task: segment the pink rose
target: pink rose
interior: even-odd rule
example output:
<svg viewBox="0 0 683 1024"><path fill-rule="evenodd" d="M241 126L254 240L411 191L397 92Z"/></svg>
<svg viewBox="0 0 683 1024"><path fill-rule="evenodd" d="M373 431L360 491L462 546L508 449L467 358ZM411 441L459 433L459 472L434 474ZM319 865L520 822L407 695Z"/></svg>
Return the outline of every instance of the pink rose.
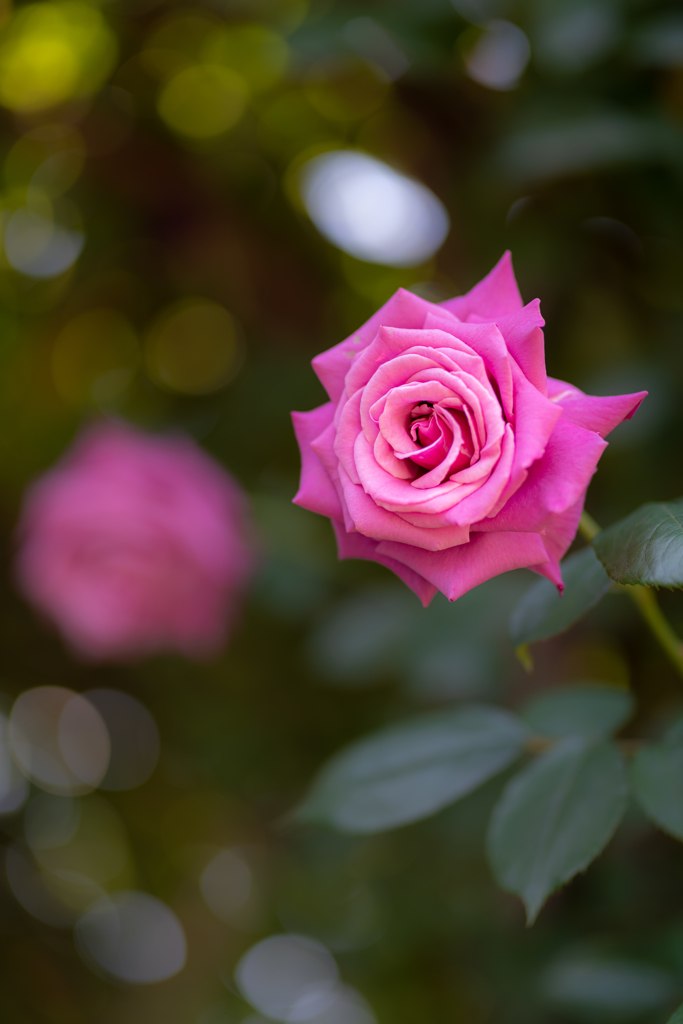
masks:
<svg viewBox="0 0 683 1024"><path fill-rule="evenodd" d="M646 393L612 397L590 397L571 385L545 376L543 321L537 299L524 307L507 252L490 274L466 295L436 305L401 289L356 334L313 359L313 366L332 401L310 412L292 414L302 457L301 486L294 502L332 519L341 557L374 560L393 570L427 605L438 589L452 601L498 573L528 566L562 588L559 562L575 535L590 480L606 444L603 437L637 410Z"/></svg>
<svg viewBox="0 0 683 1024"><path fill-rule="evenodd" d="M225 639L227 627L254 561L248 539L245 498L237 483L188 438L148 436L120 424L102 424L84 433L60 464L43 476L26 494L20 523L17 574L21 589L32 603L57 623L70 643L86 657L100 659L135 656L158 650L175 650L197 658L216 652Z"/></svg>

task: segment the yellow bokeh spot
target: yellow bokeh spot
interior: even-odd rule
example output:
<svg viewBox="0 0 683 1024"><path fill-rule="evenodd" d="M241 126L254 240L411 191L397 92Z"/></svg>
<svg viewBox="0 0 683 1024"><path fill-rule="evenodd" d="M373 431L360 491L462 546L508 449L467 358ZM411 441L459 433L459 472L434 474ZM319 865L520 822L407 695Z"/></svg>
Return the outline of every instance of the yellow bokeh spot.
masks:
<svg viewBox="0 0 683 1024"><path fill-rule="evenodd" d="M236 124L244 113L248 90L243 78L230 69L213 65L188 67L177 74L165 85L159 97L158 110L161 117L175 131L192 138L205 139L220 135Z"/></svg>
<svg viewBox="0 0 683 1024"><path fill-rule="evenodd" d="M204 394L220 389L230 380L239 364L239 344L234 322L230 314L220 305L200 299L190 299L172 307L161 314L148 333L145 348L147 366L151 376L156 382L172 390L188 394Z"/></svg>
<svg viewBox="0 0 683 1024"><path fill-rule="evenodd" d="M256 93L266 90L279 81L286 71L289 61L289 47L282 37L264 26L256 24L246 24L215 31L209 35L202 53L202 61L208 64L225 66L237 72L247 83L251 90Z"/></svg>
<svg viewBox="0 0 683 1024"><path fill-rule="evenodd" d="M115 310L107 308L95 308L80 314L67 323L55 340L52 352L52 369L54 382L58 392L65 401L75 404L92 401L105 404L117 398L129 382L139 362L139 347L135 333L127 320Z"/></svg>
<svg viewBox="0 0 683 1024"><path fill-rule="evenodd" d="M20 8L0 34L0 103L11 109L28 113L49 108L76 96L86 95L99 87L111 70L116 58L116 39L99 11L84 2L36 3Z"/></svg>

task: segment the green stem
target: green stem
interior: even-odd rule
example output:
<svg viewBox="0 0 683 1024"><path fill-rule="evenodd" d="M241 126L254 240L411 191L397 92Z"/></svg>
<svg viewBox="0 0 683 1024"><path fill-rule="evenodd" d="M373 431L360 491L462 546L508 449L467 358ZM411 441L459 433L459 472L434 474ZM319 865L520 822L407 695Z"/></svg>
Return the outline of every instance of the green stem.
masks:
<svg viewBox="0 0 683 1024"><path fill-rule="evenodd" d="M635 603L650 629L675 666L680 675L683 676L683 644L664 617L659 606L653 589L640 585L624 585L622 589L627 592ZM584 511L579 524L579 531L585 539L591 542L600 531L600 527L592 517Z"/></svg>

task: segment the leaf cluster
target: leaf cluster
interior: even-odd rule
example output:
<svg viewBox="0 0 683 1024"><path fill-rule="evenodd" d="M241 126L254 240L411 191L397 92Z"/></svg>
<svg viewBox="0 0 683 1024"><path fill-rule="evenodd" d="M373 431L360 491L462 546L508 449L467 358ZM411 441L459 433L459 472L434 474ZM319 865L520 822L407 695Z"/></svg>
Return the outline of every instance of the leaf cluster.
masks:
<svg viewBox="0 0 683 1024"><path fill-rule="evenodd" d="M500 887L523 898L530 925L551 893L588 867L606 846L623 816L631 793L655 825L683 841L683 719L657 742L619 741L613 738L634 713L633 700L627 691L590 680L557 689L533 699L519 714L486 705L464 706L400 722L360 740L336 756L324 767L297 813L298 820L328 825L342 832L361 834L377 833L416 822L442 810L525 757L521 769L507 781L490 817L486 847L489 862ZM561 597L547 580L540 580L525 594L513 613L509 633L518 650L568 629L616 586L683 586L683 499L672 502L646 505L595 537L592 544L563 562L564 593Z"/></svg>

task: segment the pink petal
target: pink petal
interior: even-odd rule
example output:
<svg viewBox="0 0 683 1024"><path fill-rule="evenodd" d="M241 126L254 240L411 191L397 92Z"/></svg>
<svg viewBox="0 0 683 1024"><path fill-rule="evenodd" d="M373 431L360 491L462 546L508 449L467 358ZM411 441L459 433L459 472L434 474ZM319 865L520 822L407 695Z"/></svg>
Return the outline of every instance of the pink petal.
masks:
<svg viewBox="0 0 683 1024"><path fill-rule="evenodd" d="M496 324L485 322L483 323L465 323L457 324L453 332L460 341L464 342L483 359L487 370L496 382L503 408L507 417L511 420L513 413L513 385L508 353L504 338Z"/></svg>
<svg viewBox="0 0 683 1024"><path fill-rule="evenodd" d="M472 525L485 518L497 504L509 480L515 452L515 444L512 428L506 423L500 453L488 479L444 516L447 521L463 525L467 524Z"/></svg>
<svg viewBox="0 0 683 1024"><path fill-rule="evenodd" d="M526 480L495 517L477 523L477 530L488 531L513 530L526 531L543 529L553 514L562 513L575 504L586 489L607 443L596 433L584 429L561 416L549 441L544 456L531 466Z"/></svg>
<svg viewBox="0 0 683 1024"><path fill-rule="evenodd" d="M504 255L488 275L465 295L445 301L439 305L464 321L472 314L490 320L513 313L521 309L523 305L514 274L510 252L506 251Z"/></svg>
<svg viewBox="0 0 683 1024"><path fill-rule="evenodd" d="M344 382L353 359L371 343L381 326L408 328L421 328L428 312L435 308L432 304L408 291L401 289L355 333L340 343L315 357L312 362L314 370L333 401L338 401L344 389Z"/></svg>
<svg viewBox="0 0 683 1024"><path fill-rule="evenodd" d="M503 336L508 350L519 366L526 377L544 396L547 392L547 379L545 363L543 327L545 322L540 312L540 303L537 298L516 312L496 320L497 325Z"/></svg>
<svg viewBox="0 0 683 1024"><path fill-rule="evenodd" d="M361 431L360 404L363 391L359 391L345 402L338 419L334 443L334 450L337 456L354 483L360 483L354 462L353 451L356 438Z"/></svg>
<svg viewBox="0 0 683 1024"><path fill-rule="evenodd" d="M514 360L511 360L515 389L515 452L508 484L503 492L497 505L491 512L495 515L526 480L529 467L544 455L546 447L560 417L561 412L556 405L537 390L526 378Z"/></svg>
<svg viewBox="0 0 683 1024"><path fill-rule="evenodd" d="M340 465L334 449L334 444L336 433L334 423L330 423L320 435L311 442L311 448L317 456L328 474L336 491L339 501L343 520L347 530L352 531L355 527L347 509L340 477Z"/></svg>
<svg viewBox="0 0 683 1024"><path fill-rule="evenodd" d="M412 545L432 551L438 551L452 546L466 543L469 537L469 528L458 525L449 525L429 529L413 526L394 513L376 504L361 486L354 484L341 466L339 476L349 514L357 531L375 540L390 540Z"/></svg>
<svg viewBox="0 0 683 1024"><path fill-rule="evenodd" d="M559 380L548 378L548 386L550 399L562 408L564 417L579 426L595 431L604 437L623 421L632 417L648 393L646 391L620 396L594 396L586 395L576 387Z"/></svg>
<svg viewBox="0 0 683 1024"><path fill-rule="evenodd" d="M339 556L341 560L352 558L373 561L383 565L394 573L411 589L415 592L426 608L436 593L436 588L420 575L394 559L378 554L376 542L358 533L347 534L340 523L333 521L333 526L337 539Z"/></svg>
<svg viewBox="0 0 683 1024"><path fill-rule="evenodd" d="M537 533L489 533L483 534L473 534L469 543L437 553L425 551L408 545L389 542L379 543L378 550L379 554L395 559L418 573L434 585L450 600L456 600L468 591L495 576L514 569L542 563L548 560L542 537Z"/></svg>
<svg viewBox="0 0 683 1024"><path fill-rule="evenodd" d="M294 428L301 452L302 465L299 491L293 500L296 504L325 516L342 519L342 511L340 502L329 475L317 456L310 446L312 441L330 424L334 411L334 405L330 402L307 413L292 413Z"/></svg>
<svg viewBox="0 0 683 1024"><path fill-rule="evenodd" d="M452 481L447 481L426 491L413 486L414 482L395 478L378 464L375 458L373 448L362 433L357 436L354 454L355 462L362 486L375 503L392 512L442 512L452 507L454 502L470 493L480 485L478 482L463 485Z"/></svg>
<svg viewBox="0 0 683 1024"><path fill-rule="evenodd" d="M577 531L585 500L585 491L576 503L564 512L553 515L542 533L545 548L550 558L550 562L546 564L529 566L530 569L544 576L557 586L561 594L564 587L561 575L560 562L574 539Z"/></svg>
<svg viewBox="0 0 683 1024"><path fill-rule="evenodd" d="M373 453L378 465L397 478L411 480L416 478L419 471L415 465L404 456L400 458L396 456L394 450L381 433L377 435L373 448Z"/></svg>

